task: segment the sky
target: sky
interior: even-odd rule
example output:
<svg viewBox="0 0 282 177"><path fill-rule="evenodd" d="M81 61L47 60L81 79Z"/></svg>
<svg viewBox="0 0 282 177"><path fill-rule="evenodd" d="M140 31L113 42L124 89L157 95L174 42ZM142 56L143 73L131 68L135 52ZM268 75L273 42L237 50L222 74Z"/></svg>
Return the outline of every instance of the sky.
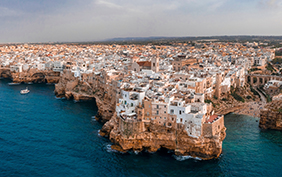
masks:
<svg viewBox="0 0 282 177"><path fill-rule="evenodd" d="M200 36L237 35L282 35L282 0L0 0L0 43L25 42L67 42L98 41L112 38L129 37L140 37L163 36L169 37Z"/></svg>

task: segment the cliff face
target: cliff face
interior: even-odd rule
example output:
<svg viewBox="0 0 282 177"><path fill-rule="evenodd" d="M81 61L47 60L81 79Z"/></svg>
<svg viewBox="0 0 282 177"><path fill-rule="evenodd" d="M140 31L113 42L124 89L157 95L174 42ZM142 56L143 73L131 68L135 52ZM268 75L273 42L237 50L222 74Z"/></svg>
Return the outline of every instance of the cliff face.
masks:
<svg viewBox="0 0 282 177"><path fill-rule="evenodd" d="M151 123L147 123L144 132L132 134L127 132L121 131L119 128L119 122L115 112L116 98L110 95L110 91L107 87L108 84L98 81L87 82L85 81L81 81L73 76L73 74L69 72L65 72L61 76L59 83L55 87L55 93L57 97L65 97L68 99L73 99L77 101L86 101L95 99L98 109L98 113L96 116L97 120L105 123L100 131L100 135L107 137L115 144L111 148L124 152L131 150L138 151L146 150L150 152L156 152L158 149L163 148L174 151L176 155L187 155L195 157L199 157L206 160L219 157L222 151L222 142L226 136L225 127L222 128L220 133L211 137L204 137L194 138L190 137L184 129L178 128L168 128Z"/></svg>
<svg viewBox="0 0 282 177"><path fill-rule="evenodd" d="M58 83L59 81L60 76L60 72L46 71L39 71L35 69L31 69L27 71L23 72L10 72L10 70L8 69L3 69L1 70L0 71L0 77L11 79L16 83L20 83L24 82L26 83L30 82L37 83Z"/></svg>
<svg viewBox="0 0 282 177"><path fill-rule="evenodd" d="M119 124L117 119L114 115L111 120L106 123L100 131L100 135L104 136L108 136L109 138L114 144L111 148L123 152L130 150L137 151L139 152L144 150L150 152L155 152L161 148L163 148L174 151L176 155L190 156L194 157L198 157L204 160L214 159L219 157L222 151L222 142L225 138L226 134L225 132L226 128L224 126L218 135L209 138L201 136L202 137L196 138L190 137L184 129L180 128L175 129L173 128L168 128L151 123L146 126L147 131L140 133L136 134L126 133L119 130Z"/></svg>
<svg viewBox="0 0 282 177"><path fill-rule="evenodd" d="M115 111L115 97L111 97L106 91L104 87L104 85L102 85L97 82L89 83L80 81L77 77L76 79L71 72L64 72L61 76L59 83L55 85L55 95L58 97L64 97L68 99L73 99L76 101L91 101L95 100L98 107L98 113L95 117L97 121L106 122L111 119Z"/></svg>
<svg viewBox="0 0 282 177"><path fill-rule="evenodd" d="M271 129L278 130L282 131L282 100L275 100L265 106L265 109L260 112L260 118L259 127L263 129Z"/></svg>
<svg viewBox="0 0 282 177"><path fill-rule="evenodd" d="M7 78L8 79L12 79L12 75L9 69L0 69L0 77Z"/></svg>

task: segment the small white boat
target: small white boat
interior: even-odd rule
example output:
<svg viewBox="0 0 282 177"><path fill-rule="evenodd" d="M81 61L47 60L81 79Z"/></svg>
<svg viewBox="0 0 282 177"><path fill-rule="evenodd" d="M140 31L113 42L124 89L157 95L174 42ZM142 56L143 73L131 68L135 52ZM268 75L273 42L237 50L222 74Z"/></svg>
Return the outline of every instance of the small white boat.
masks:
<svg viewBox="0 0 282 177"><path fill-rule="evenodd" d="M27 86L26 89L20 91L21 94L26 94L30 92L30 90L28 90Z"/></svg>
<svg viewBox="0 0 282 177"><path fill-rule="evenodd" d="M20 83L10 82L12 83L8 83L8 85L12 86L13 85L20 85Z"/></svg>

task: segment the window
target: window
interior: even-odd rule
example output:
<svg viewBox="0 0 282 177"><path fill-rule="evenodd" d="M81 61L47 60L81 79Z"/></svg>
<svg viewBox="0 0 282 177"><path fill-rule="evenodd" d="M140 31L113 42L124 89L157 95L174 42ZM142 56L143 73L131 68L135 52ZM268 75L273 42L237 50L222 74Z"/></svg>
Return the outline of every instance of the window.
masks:
<svg viewBox="0 0 282 177"><path fill-rule="evenodd" d="M164 108L166 108L166 105L164 105ZM165 90L166 90L166 89L165 88Z"/></svg>
<svg viewBox="0 0 282 177"><path fill-rule="evenodd" d="M166 117L163 118L166 119Z"/></svg>
<svg viewBox="0 0 282 177"><path fill-rule="evenodd" d="M133 103L131 103L131 107L133 107Z"/></svg>
<svg viewBox="0 0 282 177"><path fill-rule="evenodd" d="M159 111L156 111L157 116L159 113Z"/></svg>
<svg viewBox="0 0 282 177"><path fill-rule="evenodd" d="M147 116L149 116L149 112L147 112Z"/></svg>
<svg viewBox="0 0 282 177"><path fill-rule="evenodd" d="M181 111L180 109L179 112L180 116L182 112Z"/></svg>
<svg viewBox="0 0 282 177"><path fill-rule="evenodd" d="M174 110L172 108L170 112L172 113L170 114L174 114Z"/></svg>
<svg viewBox="0 0 282 177"><path fill-rule="evenodd" d="M166 114L166 111L164 111L164 114Z"/></svg>
<svg viewBox="0 0 282 177"><path fill-rule="evenodd" d="M153 67L155 67L155 63L153 63Z"/></svg>
<svg viewBox="0 0 282 177"><path fill-rule="evenodd" d="M159 118L162 119L162 117Z"/></svg>
<svg viewBox="0 0 282 177"><path fill-rule="evenodd" d="M155 106L158 108L156 109L159 109L159 105Z"/></svg>

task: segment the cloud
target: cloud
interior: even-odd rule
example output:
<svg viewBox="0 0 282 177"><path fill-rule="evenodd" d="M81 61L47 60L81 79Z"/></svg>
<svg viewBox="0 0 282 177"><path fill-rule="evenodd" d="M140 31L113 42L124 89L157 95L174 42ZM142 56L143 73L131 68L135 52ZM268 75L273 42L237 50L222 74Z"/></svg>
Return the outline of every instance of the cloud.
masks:
<svg viewBox="0 0 282 177"><path fill-rule="evenodd" d="M1 11L0 16L1 17L8 17L19 16L23 14L22 12L13 10L5 7L0 7L0 13Z"/></svg>
<svg viewBox="0 0 282 177"><path fill-rule="evenodd" d="M105 0L98 0L96 3L96 4L101 5L103 5L110 8L118 9L122 9L122 6L116 4Z"/></svg>
<svg viewBox="0 0 282 177"><path fill-rule="evenodd" d="M279 8L282 0L273 1L259 0L179 0L175 1L169 0L144 0L140 1L124 0L59 0L50 0L46 1L32 0L1 0L0 3L0 42L37 42L60 41L91 41L117 37L135 37L158 36L189 36L212 35L253 34L281 34L282 27L280 19L282 12ZM269 6L277 6L276 10L261 10L258 4Z"/></svg>
<svg viewBox="0 0 282 177"><path fill-rule="evenodd" d="M278 8L280 7L281 9L282 1L280 0L260 0L259 2L259 6L262 8Z"/></svg>

